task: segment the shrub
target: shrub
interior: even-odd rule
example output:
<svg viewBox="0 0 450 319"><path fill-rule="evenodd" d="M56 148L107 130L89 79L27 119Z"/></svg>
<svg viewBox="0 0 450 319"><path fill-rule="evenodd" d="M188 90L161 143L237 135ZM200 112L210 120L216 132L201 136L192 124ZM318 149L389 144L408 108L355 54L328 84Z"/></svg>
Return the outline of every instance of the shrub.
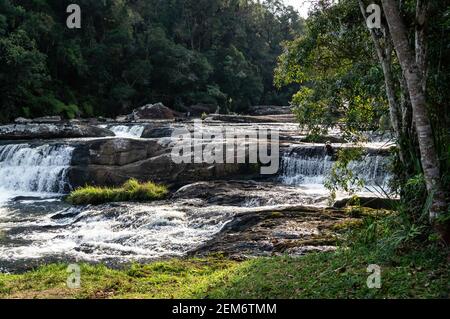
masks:
<svg viewBox="0 0 450 319"><path fill-rule="evenodd" d="M89 204L96 205L111 202L138 201L149 201L163 199L168 193L167 187L162 185L158 185L152 182L141 183L134 179L130 179L119 188L113 188L89 186L80 188L74 191L68 196L67 201L72 204L77 205L85 205Z"/></svg>

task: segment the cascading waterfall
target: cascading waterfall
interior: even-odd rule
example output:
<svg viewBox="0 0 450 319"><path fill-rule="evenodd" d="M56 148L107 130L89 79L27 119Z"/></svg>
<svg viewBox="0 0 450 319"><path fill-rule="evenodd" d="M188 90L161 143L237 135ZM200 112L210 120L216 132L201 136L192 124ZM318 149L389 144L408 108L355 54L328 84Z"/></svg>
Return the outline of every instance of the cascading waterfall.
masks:
<svg viewBox="0 0 450 319"><path fill-rule="evenodd" d="M322 184L327 173L331 170L333 163L330 158L326 156L322 157L316 156L311 157L305 156L286 155L282 157L282 163L281 161L282 169L281 180L283 184L290 185L313 184Z"/></svg>
<svg viewBox="0 0 450 319"><path fill-rule="evenodd" d="M0 191L3 193L13 193L15 194L37 192L35 193L64 193L68 189L69 185L66 179L67 172L70 165L74 148L66 145L44 145L34 147L28 144L14 144L0 146Z"/></svg>
<svg viewBox="0 0 450 319"><path fill-rule="evenodd" d="M114 126L110 127L110 129L117 137L128 138L140 138L142 135L144 130L144 126L140 125L127 126L125 125L116 125L118 126Z"/></svg>
<svg viewBox="0 0 450 319"><path fill-rule="evenodd" d="M282 156L281 165L281 172L280 179L283 184L290 185L316 185L323 184L327 176L331 170L334 163L331 157L317 155L313 156L293 154ZM380 186L385 187L388 183L390 177L387 172L388 158L380 155L366 155L361 161L354 161L349 164L349 168L360 178L364 180L367 185Z"/></svg>

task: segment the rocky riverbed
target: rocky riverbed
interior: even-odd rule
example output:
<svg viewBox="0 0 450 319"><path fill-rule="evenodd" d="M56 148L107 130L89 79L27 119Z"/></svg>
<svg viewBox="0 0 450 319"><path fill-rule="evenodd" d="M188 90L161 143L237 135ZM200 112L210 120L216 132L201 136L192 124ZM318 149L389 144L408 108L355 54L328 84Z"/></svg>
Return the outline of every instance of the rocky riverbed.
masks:
<svg viewBox="0 0 450 319"><path fill-rule="evenodd" d="M134 261L145 261L194 254L204 255L213 252L221 252L237 259L278 254L300 255L310 251L335 249L334 225L353 221L341 208L330 208L329 195L322 185L335 160L328 155L323 144L304 143L305 135L287 114L272 115L256 110L254 115L240 118L213 116L203 121L202 131L218 135L230 127L239 132L257 129L278 130L280 139L279 171L274 175L260 175L260 164L249 163L247 151L244 161L224 164L188 163L176 164L170 159L174 144L173 132L180 129L190 132L194 132L195 122L187 119L162 119L152 120L139 118L139 112L135 112L132 119L75 121L70 122L41 120L37 123L21 123L0 127L0 271L22 271L43 263L56 261L69 262L75 261L102 262L113 266ZM168 200L151 203L121 203L98 206L72 207L64 202L64 195L74 188L87 184L106 186L117 186L132 177L142 180L150 180L167 184L172 192ZM365 156L361 161L352 163L352 168L367 181L367 188L360 193L369 198L381 193L380 188L385 188L389 179L387 172L389 143L383 139L378 139L372 143L365 145ZM330 131L329 136L334 148L351 147L336 131ZM159 105L152 113L166 115L168 111ZM258 142L246 139L238 142L247 145ZM347 194L338 194L338 200L345 198Z"/></svg>

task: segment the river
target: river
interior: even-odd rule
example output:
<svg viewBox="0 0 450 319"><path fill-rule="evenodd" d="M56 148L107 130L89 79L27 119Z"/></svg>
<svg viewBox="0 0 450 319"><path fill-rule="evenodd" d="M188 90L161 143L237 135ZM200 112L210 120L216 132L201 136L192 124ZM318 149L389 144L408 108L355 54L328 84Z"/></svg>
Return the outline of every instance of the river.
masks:
<svg viewBox="0 0 450 319"><path fill-rule="evenodd" d="M324 207L328 205L328 192L322 184L333 165L333 160L323 152L323 145L295 143L283 147L278 174L253 181L246 180L239 181L235 176L229 179L229 184L218 184L208 181L207 188L224 187L223 194L214 198L201 196L201 192L187 196L174 196L168 200L151 203L121 203L99 206L73 207L64 202L64 197L73 187L68 175L74 160L74 147L71 142L54 143L54 141L26 142L10 142L0 145L0 271L5 272L23 271L44 263L53 262L101 262L112 266L133 261L143 261L182 256L212 239L238 214L249 212L256 208L273 207L298 204ZM361 161L353 162L349 167L367 182L367 187L359 193L365 196L378 196L387 190L389 178L388 170L389 158L374 152L369 152ZM117 139L129 139L142 140L144 126L136 124L120 124L116 125L103 125L116 133ZM283 125L294 141L302 134L296 124L292 123ZM387 144L383 141L374 141L368 148L376 149ZM281 126L278 124L264 124L268 126ZM346 197L345 193L337 197Z"/></svg>

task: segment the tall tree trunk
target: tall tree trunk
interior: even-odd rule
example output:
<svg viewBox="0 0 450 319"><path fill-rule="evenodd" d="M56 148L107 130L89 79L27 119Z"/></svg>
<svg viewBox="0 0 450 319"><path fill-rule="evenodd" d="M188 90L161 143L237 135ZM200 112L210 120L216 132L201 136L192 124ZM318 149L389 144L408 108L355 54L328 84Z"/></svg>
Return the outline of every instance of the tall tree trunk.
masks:
<svg viewBox="0 0 450 319"><path fill-rule="evenodd" d="M421 156L421 160L428 193L433 196L432 204L430 210L430 220L434 223L439 216L446 211L446 195L441 182L440 169L440 165L434 142L431 123L427 109L426 101L423 83L424 70L417 63L416 57L409 45L406 28L401 18L398 6L398 2L394 0L382 0L383 9L389 26L390 32L399 61L404 74L408 89L413 110L413 115L416 126ZM445 240L448 241L448 231L445 235L444 230L438 229ZM426 15L420 18L426 20Z"/></svg>
<svg viewBox="0 0 450 319"><path fill-rule="evenodd" d="M428 55L428 44L426 40L427 32L427 18L429 10L430 1L426 0L417 0L416 9L416 16L415 39L415 43L416 61L418 68L420 72L422 87L423 92L426 92L427 85L428 69L427 57Z"/></svg>
<svg viewBox="0 0 450 319"><path fill-rule="evenodd" d="M381 39L374 29L369 28L369 32L373 41L379 61L382 67L385 81L385 87L386 95L388 100L391 124L395 134L396 139L399 141L402 137L402 113L400 110L400 106L396 97L395 83L395 79L392 68L392 55L393 51L392 42L387 26L383 24L382 32L383 30L383 38ZM363 0L358 0L360 8L365 21L367 18L366 6ZM404 150L402 148L400 142L400 159L403 164L405 164Z"/></svg>

